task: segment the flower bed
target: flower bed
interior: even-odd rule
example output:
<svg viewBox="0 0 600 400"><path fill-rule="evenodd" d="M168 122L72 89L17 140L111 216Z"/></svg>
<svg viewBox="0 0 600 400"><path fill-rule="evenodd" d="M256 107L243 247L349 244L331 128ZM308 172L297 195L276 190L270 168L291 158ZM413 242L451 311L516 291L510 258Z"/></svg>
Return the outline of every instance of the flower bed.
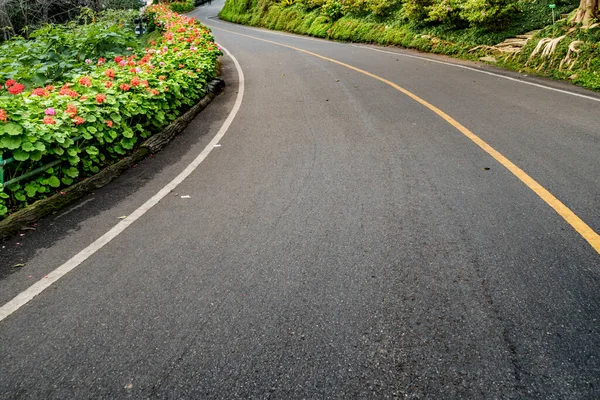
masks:
<svg viewBox="0 0 600 400"><path fill-rule="evenodd" d="M173 120L184 110L194 104L203 96L206 83L216 76L217 58L221 53L209 31L195 20L170 11L165 5L149 7L149 16L163 35L142 52L107 60L100 57L93 60L85 75L79 76L73 81L57 83L27 90L22 83L8 79L0 93L0 149L3 160L14 160L6 168L4 180L8 184L0 188L0 217L37 199L45 197L78 180L98 172L104 167L117 161L133 149L140 140L159 130ZM14 183L10 180L40 169L40 173Z"/></svg>

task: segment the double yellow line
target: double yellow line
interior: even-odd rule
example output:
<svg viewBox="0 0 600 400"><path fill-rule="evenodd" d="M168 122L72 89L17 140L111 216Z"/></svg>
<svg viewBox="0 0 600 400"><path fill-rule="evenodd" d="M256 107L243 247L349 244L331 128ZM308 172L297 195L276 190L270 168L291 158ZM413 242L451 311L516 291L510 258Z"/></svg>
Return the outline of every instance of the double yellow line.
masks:
<svg viewBox="0 0 600 400"><path fill-rule="evenodd" d="M440 109L411 92L384 78L364 70L328 57L303 49L273 41L220 28L212 28L219 30L260 41L295 50L342 66L375 79L388 85L399 91L427 108L445 120L492 157L502 165L520 180L552 208L588 242L597 253L600 254L600 235L596 232L563 203L534 179L478 136Z"/></svg>

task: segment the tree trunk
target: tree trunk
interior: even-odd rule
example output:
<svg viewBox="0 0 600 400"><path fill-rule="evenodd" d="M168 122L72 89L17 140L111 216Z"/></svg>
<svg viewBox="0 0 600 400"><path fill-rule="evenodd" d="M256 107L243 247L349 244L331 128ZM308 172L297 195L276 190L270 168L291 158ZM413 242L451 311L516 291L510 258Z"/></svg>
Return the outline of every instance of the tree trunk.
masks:
<svg viewBox="0 0 600 400"><path fill-rule="evenodd" d="M577 13L573 19L573 23L581 23L585 26L588 26L598 17L600 4L600 0L580 0L580 4Z"/></svg>

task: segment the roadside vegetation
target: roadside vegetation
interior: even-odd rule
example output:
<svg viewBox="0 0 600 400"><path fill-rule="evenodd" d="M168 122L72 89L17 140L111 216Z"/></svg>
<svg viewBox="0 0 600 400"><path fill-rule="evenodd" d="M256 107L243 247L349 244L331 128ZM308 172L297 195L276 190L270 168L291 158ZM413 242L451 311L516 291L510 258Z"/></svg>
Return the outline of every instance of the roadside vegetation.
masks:
<svg viewBox="0 0 600 400"><path fill-rule="evenodd" d="M555 0L554 23L549 1L545 0L227 0L220 17L232 22L337 40L394 45L435 53L475 60L481 59L514 69L572 81L588 88L600 90L600 50L598 46L600 30L596 21L598 14L598 0ZM528 33L521 40L520 47L510 46L512 38ZM508 39L508 43L497 45Z"/></svg>
<svg viewBox="0 0 600 400"><path fill-rule="evenodd" d="M148 8L146 16L150 33L138 38L134 32L135 12L107 11L97 13L87 9L67 25L49 24L29 33L28 38L14 36L0 46L0 177L4 185L0 185L0 217L56 192L114 163L129 153L145 138L160 130L203 97L206 85L217 74L217 58L221 53L209 30L195 20L170 11L166 4Z"/></svg>

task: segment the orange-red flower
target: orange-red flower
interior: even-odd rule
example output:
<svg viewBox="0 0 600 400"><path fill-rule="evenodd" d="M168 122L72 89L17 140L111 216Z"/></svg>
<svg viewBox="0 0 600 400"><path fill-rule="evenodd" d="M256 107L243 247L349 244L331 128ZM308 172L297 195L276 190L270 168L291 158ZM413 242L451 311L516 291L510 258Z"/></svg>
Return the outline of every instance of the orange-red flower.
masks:
<svg viewBox="0 0 600 400"><path fill-rule="evenodd" d="M22 92L24 89L25 88L23 84L15 83L15 84L11 86L8 88L8 92L14 95L16 95Z"/></svg>
<svg viewBox="0 0 600 400"><path fill-rule="evenodd" d="M92 86L92 82L90 78L88 77L82 77L81 79L80 77L79 83L84 86L88 87Z"/></svg>
<svg viewBox="0 0 600 400"><path fill-rule="evenodd" d="M107 88L111 88L113 85L114 84L110 81L106 81L105 83L105 87Z"/></svg>
<svg viewBox="0 0 600 400"><path fill-rule="evenodd" d="M140 84L140 80L137 76L133 78L130 83L131 83L132 86L139 86Z"/></svg>
<svg viewBox="0 0 600 400"><path fill-rule="evenodd" d="M49 95L49 92L43 88L37 88L32 91L32 95L43 97L45 97Z"/></svg>
<svg viewBox="0 0 600 400"><path fill-rule="evenodd" d="M162 81L166 80L166 76L162 75L157 78Z"/></svg>
<svg viewBox="0 0 600 400"><path fill-rule="evenodd" d="M53 125L57 122L52 117L48 116L43 118L43 123L49 125Z"/></svg>
<svg viewBox="0 0 600 400"><path fill-rule="evenodd" d="M109 120L106 120L105 123L108 127L112 128L113 125L113 121Z"/></svg>
<svg viewBox="0 0 600 400"><path fill-rule="evenodd" d="M106 100L106 95L102 94L97 94L96 97L96 102L101 104L102 103Z"/></svg>
<svg viewBox="0 0 600 400"><path fill-rule="evenodd" d="M115 75L115 71L112 69L107 69L104 73L109 79L113 79Z"/></svg>
<svg viewBox="0 0 600 400"><path fill-rule="evenodd" d="M124 83L119 86L121 90L126 91L130 90L131 86L127 84Z"/></svg>
<svg viewBox="0 0 600 400"><path fill-rule="evenodd" d="M71 96L69 97L75 98L79 97L79 94L73 90L69 88L67 84L66 84L59 90L59 94L62 95Z"/></svg>
<svg viewBox="0 0 600 400"><path fill-rule="evenodd" d="M55 90L55 87L51 85L48 85L44 88L48 91L51 92Z"/></svg>
<svg viewBox="0 0 600 400"><path fill-rule="evenodd" d="M83 118L79 117L75 117L73 120L74 124L77 125L83 124L86 121Z"/></svg>
<svg viewBox="0 0 600 400"><path fill-rule="evenodd" d="M0 109L0 121L4 122L5 124L7 121L7 114L5 110L4 109Z"/></svg>
<svg viewBox="0 0 600 400"><path fill-rule="evenodd" d="M72 118L74 118L77 114L77 107L71 104L69 104L64 112Z"/></svg>

